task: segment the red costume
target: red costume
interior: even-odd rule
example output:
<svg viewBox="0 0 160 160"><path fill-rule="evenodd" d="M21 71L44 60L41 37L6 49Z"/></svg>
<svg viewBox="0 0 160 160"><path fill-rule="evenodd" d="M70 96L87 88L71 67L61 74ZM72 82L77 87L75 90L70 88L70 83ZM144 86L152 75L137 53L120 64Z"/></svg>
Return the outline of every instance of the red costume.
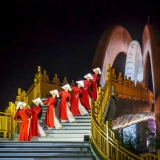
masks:
<svg viewBox="0 0 160 160"><path fill-rule="evenodd" d="M89 94L88 90L91 85L91 82L87 80L83 80L84 86L82 89L82 98L80 100L83 106L88 110L90 110L91 109L89 101Z"/></svg>
<svg viewBox="0 0 160 160"><path fill-rule="evenodd" d="M73 95L71 99L71 105L70 109L73 115L77 115L80 114L78 107L79 94L83 93L82 92L82 90L78 87L72 87L73 92L74 91Z"/></svg>
<svg viewBox="0 0 160 160"><path fill-rule="evenodd" d="M48 103L46 114L45 119L45 125L47 125L49 127L54 128L54 106L57 100L55 99L57 98L49 97L48 99L43 102L43 104L47 104Z"/></svg>
<svg viewBox="0 0 160 160"><path fill-rule="evenodd" d="M92 91L89 92L90 97L94 99L95 100L97 100L97 94L98 96L97 89L97 83L98 83L100 78L99 77L98 75L92 74L93 80L91 82L91 87Z"/></svg>
<svg viewBox="0 0 160 160"><path fill-rule="evenodd" d="M34 106L29 109L29 111L30 109L32 113L31 126L31 132L32 130L31 135L32 137L39 136L38 127L38 115L41 110L42 109L38 106Z"/></svg>
<svg viewBox="0 0 160 160"><path fill-rule="evenodd" d="M67 105L66 107L67 100L70 101L71 97L70 93L65 91L60 91L62 92L58 92L60 93L58 94L62 96L61 101L59 105L59 116L61 120L68 120L67 111Z"/></svg>
<svg viewBox="0 0 160 160"><path fill-rule="evenodd" d="M31 111L25 109L21 109L17 111L14 117L14 120L17 121L18 116L20 116L22 121L20 124L20 133L18 139L20 141L30 141L31 139L31 135L30 122L28 114L32 115Z"/></svg>

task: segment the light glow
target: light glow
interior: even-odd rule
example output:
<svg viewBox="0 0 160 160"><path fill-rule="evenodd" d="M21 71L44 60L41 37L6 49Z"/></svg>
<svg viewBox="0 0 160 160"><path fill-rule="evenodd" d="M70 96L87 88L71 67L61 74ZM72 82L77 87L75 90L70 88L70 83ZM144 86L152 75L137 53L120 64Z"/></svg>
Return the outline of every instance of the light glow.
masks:
<svg viewBox="0 0 160 160"><path fill-rule="evenodd" d="M127 76L127 78L131 77L131 80L135 82L135 85L138 80L138 82L142 82L143 80L143 70L142 55L141 48L139 42L135 40L134 40L130 43L129 47L126 60L125 71L125 76Z"/></svg>

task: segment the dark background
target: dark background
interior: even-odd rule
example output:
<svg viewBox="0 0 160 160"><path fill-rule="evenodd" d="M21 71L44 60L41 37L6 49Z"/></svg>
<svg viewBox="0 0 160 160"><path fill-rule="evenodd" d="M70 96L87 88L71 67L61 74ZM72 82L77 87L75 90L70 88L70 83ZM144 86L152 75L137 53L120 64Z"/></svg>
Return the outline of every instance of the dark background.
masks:
<svg viewBox="0 0 160 160"><path fill-rule="evenodd" d="M65 75L70 83L72 79L77 80L81 80L86 73L91 72L92 63L97 45L104 31L110 26L114 24L119 24L125 27L130 33L132 38L136 40L141 44L142 36L144 27L148 21L148 16L150 16L150 21L155 22L159 26L160 19L159 18L159 5L150 1L140 2L139 0L129 1L123 1L89 0L67 0L63 1L59 0L56 1L52 0L18 0L10 1L2 0L0 6L0 70L0 110L2 111L7 106L9 101L13 101L14 103L17 93L17 88L19 87L25 90L33 83L34 76L37 71L38 64L42 67L42 70L46 70L51 80L56 73L58 74L61 81L61 83Z"/></svg>

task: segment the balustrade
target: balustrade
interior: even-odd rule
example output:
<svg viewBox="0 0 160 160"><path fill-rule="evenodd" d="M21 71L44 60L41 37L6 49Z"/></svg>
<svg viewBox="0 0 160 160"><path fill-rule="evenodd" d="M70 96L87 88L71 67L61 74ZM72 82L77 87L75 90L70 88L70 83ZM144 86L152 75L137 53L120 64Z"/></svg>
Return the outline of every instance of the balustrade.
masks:
<svg viewBox="0 0 160 160"><path fill-rule="evenodd" d="M158 155L149 154L141 155L136 155L130 152L121 146L119 144L115 133L112 129L110 121L104 121L104 113L106 110L109 103L110 96L116 96L124 98L143 100L145 100L151 102L153 101L153 94L147 88L143 86L138 83L135 86L135 82L125 76L123 80L122 74L121 72L119 73L118 78L116 78L115 69L111 68L108 64L108 69L106 75L106 80L105 84L103 88L99 87L98 90L98 100L93 102L92 103L91 125L91 141L103 158L108 160L112 159L131 160L147 160L149 159L160 160L160 152L159 150Z"/></svg>

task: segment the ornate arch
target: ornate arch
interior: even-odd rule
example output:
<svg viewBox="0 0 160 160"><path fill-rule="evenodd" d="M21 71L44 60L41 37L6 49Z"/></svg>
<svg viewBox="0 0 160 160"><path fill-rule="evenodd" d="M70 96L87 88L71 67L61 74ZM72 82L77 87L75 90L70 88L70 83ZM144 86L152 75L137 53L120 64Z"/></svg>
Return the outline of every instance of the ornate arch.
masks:
<svg viewBox="0 0 160 160"><path fill-rule="evenodd" d="M106 73L107 69L107 65L110 63L111 67L113 63L116 56L121 52L122 52L125 54L127 54L128 48L129 45L132 40L132 39L128 31L123 27L119 25L106 29L106 30L103 34L98 44L93 61L92 66L92 68L100 67L102 71L102 73L100 81L101 86L103 87L105 82Z"/></svg>
<svg viewBox="0 0 160 160"><path fill-rule="evenodd" d="M151 70L153 86L154 99L155 101L154 105L154 109L156 120L156 122L157 132L160 133L160 46L158 46L159 38L159 32L157 26L149 23L147 23L144 29L142 43L142 49L144 68L144 82L145 86L148 86L148 72L147 68L148 64L148 59L150 56Z"/></svg>
<svg viewBox="0 0 160 160"><path fill-rule="evenodd" d="M156 100L160 93L160 59L160 47L158 46L159 34L157 26L156 26L152 24L148 23L145 27L143 32L142 47L143 62L144 66L144 82L145 86L148 86L148 79L147 75L148 75L147 69L148 61L149 56L150 56L151 70L152 74L153 90L155 96L155 100Z"/></svg>

